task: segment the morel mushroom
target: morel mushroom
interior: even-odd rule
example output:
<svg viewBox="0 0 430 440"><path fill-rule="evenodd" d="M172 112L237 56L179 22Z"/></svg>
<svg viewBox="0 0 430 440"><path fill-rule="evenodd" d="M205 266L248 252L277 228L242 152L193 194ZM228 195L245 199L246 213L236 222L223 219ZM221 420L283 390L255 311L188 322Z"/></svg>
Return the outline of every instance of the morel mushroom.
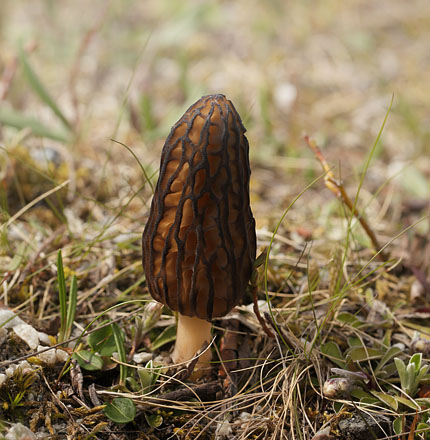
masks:
<svg viewBox="0 0 430 440"><path fill-rule="evenodd" d="M190 107L173 127L162 151L159 176L151 206L149 218L143 233L143 265L149 290L152 297L178 313L177 339L172 358L176 364L192 359L205 342L209 343L211 339L211 318L225 316L241 299L251 276L256 253L255 221L250 207L249 190L250 171L248 154L249 148L244 126L234 106L224 95L218 94L203 97ZM212 354L207 350L199 359L199 363L209 362Z"/></svg>

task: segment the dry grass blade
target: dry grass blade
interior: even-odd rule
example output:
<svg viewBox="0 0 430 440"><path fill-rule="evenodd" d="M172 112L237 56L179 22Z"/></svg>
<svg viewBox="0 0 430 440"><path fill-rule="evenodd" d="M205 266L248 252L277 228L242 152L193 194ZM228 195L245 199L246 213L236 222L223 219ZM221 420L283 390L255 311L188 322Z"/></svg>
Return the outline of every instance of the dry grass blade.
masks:
<svg viewBox="0 0 430 440"><path fill-rule="evenodd" d="M38 203L56 192L60 190L64 187L69 184L70 180L67 180L62 183L51 189L51 190L47 191L33 200L17 212L17 213L10 217L6 223L1 226L4 233L8 227L21 216L30 209Z"/></svg>

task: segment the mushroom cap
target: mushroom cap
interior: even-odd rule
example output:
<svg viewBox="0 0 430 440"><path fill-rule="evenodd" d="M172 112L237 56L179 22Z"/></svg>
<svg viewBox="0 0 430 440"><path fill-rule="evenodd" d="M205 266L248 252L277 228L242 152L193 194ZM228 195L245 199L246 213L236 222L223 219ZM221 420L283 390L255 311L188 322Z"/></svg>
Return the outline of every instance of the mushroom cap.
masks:
<svg viewBox="0 0 430 440"><path fill-rule="evenodd" d="M241 299L251 276L256 253L255 221L250 207L249 190L250 171L249 162L249 146L241 119L233 105L223 94L204 96L192 105L172 128L162 151L159 176L151 206L149 218L143 233L143 265L149 290L153 298L183 315L207 320L227 314Z"/></svg>

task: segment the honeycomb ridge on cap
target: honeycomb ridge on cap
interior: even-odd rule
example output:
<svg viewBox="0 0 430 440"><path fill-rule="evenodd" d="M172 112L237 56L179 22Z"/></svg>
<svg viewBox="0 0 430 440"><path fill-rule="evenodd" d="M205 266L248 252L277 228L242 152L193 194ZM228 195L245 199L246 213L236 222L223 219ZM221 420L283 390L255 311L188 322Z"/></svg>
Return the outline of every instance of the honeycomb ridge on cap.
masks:
<svg viewBox="0 0 430 440"><path fill-rule="evenodd" d="M223 94L204 96L192 105L172 128L163 148L160 164L160 172L151 206L149 218L143 233L143 264L150 293L157 300L183 315L209 319L227 314L239 301L243 295L250 278L256 253L255 221L250 207L249 192L250 171L248 142L244 134L246 130L234 106Z"/></svg>

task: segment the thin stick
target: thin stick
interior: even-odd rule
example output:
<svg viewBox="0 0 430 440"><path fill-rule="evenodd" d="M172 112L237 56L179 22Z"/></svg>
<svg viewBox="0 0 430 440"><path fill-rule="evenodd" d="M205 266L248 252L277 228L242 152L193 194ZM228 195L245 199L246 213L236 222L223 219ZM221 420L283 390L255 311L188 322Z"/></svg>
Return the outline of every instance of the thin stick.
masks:
<svg viewBox="0 0 430 440"><path fill-rule="evenodd" d="M370 239L374 247L378 252L378 258L382 261L386 261L388 257L385 252L381 250L381 246L375 234L363 216L355 209L353 204L346 192L342 184L336 180L334 174L331 170L320 149L313 140L311 140L307 135L303 137L307 144L313 151L316 157L319 161L325 173L324 181L326 186L336 197L341 199L343 202L358 220Z"/></svg>

